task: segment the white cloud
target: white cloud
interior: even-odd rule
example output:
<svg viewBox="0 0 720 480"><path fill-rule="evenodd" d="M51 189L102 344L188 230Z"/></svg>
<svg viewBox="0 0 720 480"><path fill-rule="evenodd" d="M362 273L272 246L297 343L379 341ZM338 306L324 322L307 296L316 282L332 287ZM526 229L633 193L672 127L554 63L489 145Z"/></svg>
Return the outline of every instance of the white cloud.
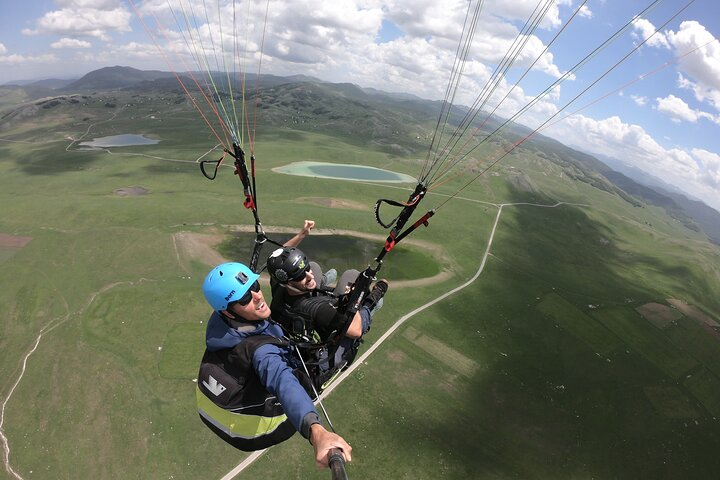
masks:
<svg viewBox="0 0 720 480"><path fill-rule="evenodd" d="M675 50L675 55L682 58L677 68L686 76L692 77L692 81L685 79L682 85L692 89L698 101L710 103L715 109L720 111L720 46L713 35L706 30L704 26L695 21L684 21L677 32L669 31L667 38Z"/></svg>
<svg viewBox="0 0 720 480"><path fill-rule="evenodd" d="M678 79L677 84L679 88L687 90L694 91L696 87L696 84L682 75L681 73L678 73Z"/></svg>
<svg viewBox="0 0 720 480"><path fill-rule="evenodd" d="M587 5L583 5L578 13L580 17L588 18L589 19L593 17L593 13L592 12Z"/></svg>
<svg viewBox="0 0 720 480"><path fill-rule="evenodd" d="M567 144L576 145L589 152L616 158L662 179L703 200L720 211L720 195L717 188L720 177L720 157L717 153L698 149L687 151L677 148L666 149L654 140L641 126L626 123L616 116L601 120L597 120L581 115L573 115L553 127L551 134Z"/></svg>
<svg viewBox="0 0 720 480"><path fill-rule="evenodd" d="M390 2L383 11L385 18L394 24L406 35L378 47L356 49L357 60L351 62L358 67L350 71L354 82L369 81L371 86L384 87L378 79L389 78L394 89L411 91L426 98L441 98L451 72L467 8L467 2L458 0L442 3L432 0L422 0L411 4L404 2ZM519 30L511 21L521 19L525 20L537 5L536 1L516 0L518 1L486 2L481 15L482 28L477 28L467 63L464 68L461 89L462 103L471 104L482 90L493 69L502 59L518 36ZM546 45L535 35L526 38L527 42L515 64L519 68L528 67L543 51ZM534 65L534 69L555 78L563 74L556 64L552 53L546 51ZM377 69L369 68L376 74L374 79L365 75L366 52L370 52L370 65L384 64ZM556 1L547 15L551 20L546 26L560 24ZM497 91L507 92L508 88L503 80ZM517 88L507 102L517 95L526 96ZM524 103L515 106L513 113L532 98L526 98Z"/></svg>
<svg viewBox="0 0 720 480"><path fill-rule="evenodd" d="M51 44L51 48L55 49L72 48L80 48L84 49L91 48L92 44L89 42L76 39L67 38L63 38L58 41Z"/></svg>
<svg viewBox="0 0 720 480"><path fill-rule="evenodd" d="M651 40L648 45L658 47L671 48L678 61L679 80L678 87L693 91L697 101L709 103L716 110L720 111L720 45L716 38L701 24L696 21L683 21L680 25L678 31L671 31L655 40ZM644 37L655 29L647 20L640 19L636 22L635 29Z"/></svg>
<svg viewBox="0 0 720 480"><path fill-rule="evenodd" d="M526 20L538 6L537 0L489 0L485 2L484 12L488 14L511 20ZM551 5L541 24L542 28L558 28L561 24L559 9L559 5L572 5L572 0L559 0Z"/></svg>
<svg viewBox="0 0 720 480"><path fill-rule="evenodd" d="M410 4L397 1L390 1L384 10L384 14L404 32L409 36L421 38L428 35L450 39L456 43L459 36L467 7L466 3L453 0L448 1L444 4L430 0L419 0Z"/></svg>
<svg viewBox="0 0 720 480"><path fill-rule="evenodd" d="M710 113L695 109L693 109L683 100L671 94L664 98L656 98L656 104L655 108L659 111L670 115L673 120L684 120L690 122L695 123L701 118L710 120L716 123L720 124L720 116L710 114Z"/></svg>
<svg viewBox="0 0 720 480"><path fill-rule="evenodd" d="M532 36L528 40L520 54L518 60L518 64L523 65L529 65L539 56L546 47L539 38ZM554 57L552 53L548 51L543 54L533 68L543 72L554 78L558 78L562 76L563 72L553 63Z"/></svg>
<svg viewBox="0 0 720 480"><path fill-rule="evenodd" d="M701 149L693 149L691 152L693 156L699 164L701 171L701 178L711 187L716 189L718 198L720 199L720 155Z"/></svg>
<svg viewBox="0 0 720 480"><path fill-rule="evenodd" d="M58 61L57 57L51 54L46 54L35 56L28 56L16 54L12 54L10 55L0 55L0 65L15 66L24 66L30 64L45 64L54 63Z"/></svg>
<svg viewBox="0 0 720 480"><path fill-rule="evenodd" d="M296 0L290 7L282 0L273 0L270 5L263 50L263 71L278 74L294 74L298 71L332 81L351 81L358 84L399 91L408 91L430 98L442 98L452 68L467 8L466 0L452 0L442 3L432 0L418 0L414 2L368 0L360 3L349 0ZM527 17L536 5L535 0L513 0L493 3L485 6L482 16L483 27L477 30L470 55L463 72L463 101L471 103L489 77L488 65L492 67L500 61L518 34L518 28L509 21L518 16ZM203 14L190 33L207 47L219 44L219 18L233 19L231 5L222 0L220 7L222 14L218 15L216 2L207 2L209 26ZM262 25L249 24L248 31L238 32L247 57L256 64L260 54ZM177 26L165 0L148 0L140 6L143 13L158 17L166 32ZM532 36L517 61L518 66L528 66L546 47L538 37ZM535 65L534 69L556 78L562 75L551 53L545 53ZM377 41L384 20L392 22L404 35L379 45ZM187 50L180 34L170 32L168 36L170 43L163 46L164 51L179 52ZM231 25L221 25L230 52L232 49ZM556 2L547 15L559 19ZM254 18L264 14L264 10L254 12ZM183 65L173 65L178 70L184 69ZM150 18L148 24L155 25L154 19ZM563 0L560 4L570 4L569 0ZM157 35L165 43L165 36Z"/></svg>
<svg viewBox="0 0 720 480"><path fill-rule="evenodd" d="M41 18L37 20L35 29L23 29L22 33L26 35L33 35L46 34L70 37L82 36L99 38L105 40L109 39L108 32L126 32L131 30L129 24L131 17L130 12L123 6L119 6L118 2L107 0L65 0L57 2L63 8L45 13Z"/></svg>
<svg viewBox="0 0 720 480"><path fill-rule="evenodd" d="M53 54L39 55L20 55L16 53L8 54L8 50L4 44L0 43L0 65L12 67L16 67L30 64L39 65L47 63L55 63L58 59Z"/></svg>
<svg viewBox="0 0 720 480"><path fill-rule="evenodd" d="M656 98L656 109L661 112L669 114L672 117L676 119L684 120L695 123L699 117L697 112L689 107L689 105L679 98L671 94L667 97L663 98Z"/></svg>
<svg viewBox="0 0 720 480"><path fill-rule="evenodd" d="M342 60L348 56L361 55L361 49L372 43L380 28L383 14L380 8L364 8L348 0L339 0L332 2L321 2L317 0L306 0L290 8L279 8L271 14L267 31L272 40L266 43L268 55L295 63L314 64L321 68L326 62L334 63Z"/></svg>
<svg viewBox="0 0 720 480"><path fill-rule="evenodd" d="M655 32L656 28L652 23L647 20L639 17L633 24L633 36L641 42L647 39L646 45L654 47L670 48L666 35L662 31Z"/></svg>
<svg viewBox="0 0 720 480"><path fill-rule="evenodd" d="M122 45L110 45L103 54L103 58L97 58L97 62L112 62L112 58L126 58L150 60L156 59L159 54L158 54L155 46L151 44L134 42Z"/></svg>
<svg viewBox="0 0 720 480"><path fill-rule="evenodd" d="M646 105L648 101L648 98L643 96L634 95L630 95L630 97L634 102L636 105L641 106L641 107Z"/></svg>

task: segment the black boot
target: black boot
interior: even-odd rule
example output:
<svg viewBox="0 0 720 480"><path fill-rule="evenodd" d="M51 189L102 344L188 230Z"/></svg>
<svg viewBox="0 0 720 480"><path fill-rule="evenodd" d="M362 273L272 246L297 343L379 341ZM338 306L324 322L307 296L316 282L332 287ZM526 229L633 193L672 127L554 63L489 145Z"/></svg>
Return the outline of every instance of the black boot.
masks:
<svg viewBox="0 0 720 480"><path fill-rule="evenodd" d="M370 293L363 302L363 306L367 307L371 312L375 307L385 295L389 287L387 280L379 280L375 285Z"/></svg>

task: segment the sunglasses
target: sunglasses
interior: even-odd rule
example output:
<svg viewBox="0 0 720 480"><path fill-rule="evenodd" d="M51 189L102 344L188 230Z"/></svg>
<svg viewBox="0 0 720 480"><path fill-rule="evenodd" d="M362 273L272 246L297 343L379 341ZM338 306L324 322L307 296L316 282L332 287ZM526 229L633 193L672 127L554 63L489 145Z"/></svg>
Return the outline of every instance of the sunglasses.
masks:
<svg viewBox="0 0 720 480"><path fill-rule="evenodd" d="M249 304L252 300L252 292L260 292L260 286L258 281L255 281L250 288L241 298L236 301L231 303L236 303L242 305L240 306L245 306Z"/></svg>
<svg viewBox="0 0 720 480"><path fill-rule="evenodd" d="M291 281L298 282L300 282L304 280L310 270L310 266L308 264L304 270L299 273L296 277L291 279Z"/></svg>

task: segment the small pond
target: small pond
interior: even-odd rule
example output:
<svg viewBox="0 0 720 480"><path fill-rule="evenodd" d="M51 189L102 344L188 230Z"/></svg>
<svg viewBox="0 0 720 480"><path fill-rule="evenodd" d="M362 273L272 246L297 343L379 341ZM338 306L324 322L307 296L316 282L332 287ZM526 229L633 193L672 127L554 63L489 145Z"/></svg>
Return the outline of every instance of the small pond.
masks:
<svg viewBox="0 0 720 480"><path fill-rule="evenodd" d="M116 147L140 145L150 145L159 143L159 140L150 139L142 135L134 134L124 134L120 135L109 136L96 138L91 141L81 142L79 145L83 147L99 148Z"/></svg>
<svg viewBox="0 0 720 480"><path fill-rule="evenodd" d="M293 175L359 181L370 181L390 183L417 183L416 179L408 175L378 168L366 166L347 164L339 164L304 161L300 162L295 162L285 166L273 169L275 172Z"/></svg>

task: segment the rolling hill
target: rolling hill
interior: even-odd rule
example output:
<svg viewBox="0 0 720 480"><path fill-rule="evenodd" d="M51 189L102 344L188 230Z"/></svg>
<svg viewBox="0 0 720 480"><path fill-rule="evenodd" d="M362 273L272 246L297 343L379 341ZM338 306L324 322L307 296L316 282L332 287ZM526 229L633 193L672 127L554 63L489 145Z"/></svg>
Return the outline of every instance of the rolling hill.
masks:
<svg viewBox="0 0 720 480"><path fill-rule="evenodd" d="M299 130L326 131L350 141L361 139L392 153L421 155L426 147L442 102L425 100L411 95L362 88L353 84L333 84L303 75L282 76L246 74L245 81L250 85L256 84L259 88L258 105L266 122L276 126L291 126ZM551 138L536 133L531 140L522 145L522 149L541 151L555 162L563 167L570 176L600 189L619 195L634 206L641 206L643 202L663 208L671 216L691 230L702 230L714 242L720 244L720 213L699 201L689 199L680 193L668 191L661 183L647 176L647 181L642 181L642 173L627 175L610 167L619 164L608 159L604 162L593 156L567 146ZM139 94L168 93L184 95L174 74L169 72L140 70L130 67L114 66L93 71L74 81L42 81L18 87L25 90L29 98L49 97L53 92L66 94L99 91L126 90ZM513 142L530 132L524 126L516 124L506 128L489 143L496 145ZM451 123L458 123L467 112L467 107L457 106L450 117ZM505 119L491 118L482 130L486 134L496 129ZM191 91L198 90L190 73L180 73L181 80ZM225 80L218 74L218 80L221 84Z"/></svg>

